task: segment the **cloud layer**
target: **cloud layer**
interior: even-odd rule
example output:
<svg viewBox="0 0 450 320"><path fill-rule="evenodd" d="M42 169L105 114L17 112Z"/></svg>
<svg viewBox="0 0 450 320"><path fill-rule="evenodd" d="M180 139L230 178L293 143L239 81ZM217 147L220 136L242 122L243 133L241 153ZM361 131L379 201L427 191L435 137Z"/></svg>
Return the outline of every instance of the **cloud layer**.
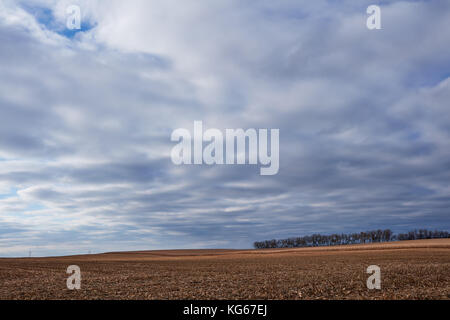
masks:
<svg viewBox="0 0 450 320"><path fill-rule="evenodd" d="M49 0L15 1L0 0L0 221L0 256L40 255L165 248L250 247L254 240L302 235L318 232L348 232L387 227L399 232L420 227L449 229L450 187L450 77L450 3L446 1L386 1L382 6L382 30L367 30L365 9L374 1L199 1L192 3L176 1L55 1ZM277 176L260 176L258 166L174 166L170 159L170 132L181 127L192 129L194 120L201 120L209 128L280 128L280 170ZM70 4L80 4L84 29L70 36L64 30L66 16L65 8Z"/></svg>

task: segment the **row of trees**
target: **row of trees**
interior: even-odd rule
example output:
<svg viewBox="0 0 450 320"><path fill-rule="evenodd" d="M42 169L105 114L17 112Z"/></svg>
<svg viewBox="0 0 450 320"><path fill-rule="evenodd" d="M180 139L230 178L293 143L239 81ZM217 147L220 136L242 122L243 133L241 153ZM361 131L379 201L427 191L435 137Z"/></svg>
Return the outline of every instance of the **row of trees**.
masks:
<svg viewBox="0 0 450 320"><path fill-rule="evenodd" d="M449 232L445 231L437 231L439 230L432 231L424 229L421 229L417 230L411 231L407 233L401 233L397 235L396 236L396 240L408 240L427 239L448 238L450 237Z"/></svg>
<svg viewBox="0 0 450 320"><path fill-rule="evenodd" d="M257 249L270 248L284 248L305 247L328 246L369 243L394 241L403 240L429 239L442 238L449 238L450 236L447 231L431 231L424 229L416 230L406 233L394 234L390 229L380 230L381 229L363 232L347 234L335 234L327 235L315 234L307 236L283 239L276 239L254 242L254 247Z"/></svg>

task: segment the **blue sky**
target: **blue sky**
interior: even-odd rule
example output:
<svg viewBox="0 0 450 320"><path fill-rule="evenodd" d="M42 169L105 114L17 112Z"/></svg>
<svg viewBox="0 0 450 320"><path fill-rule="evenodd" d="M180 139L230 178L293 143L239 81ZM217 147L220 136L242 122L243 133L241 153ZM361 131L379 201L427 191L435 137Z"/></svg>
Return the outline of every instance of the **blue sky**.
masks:
<svg viewBox="0 0 450 320"><path fill-rule="evenodd" d="M0 9L0 256L53 255L126 250L181 248L250 248L253 241L317 233L350 232L389 227L396 233L416 228L450 230L450 115L448 104L450 97L450 3L446 1L240 1L236 0L196 1L73 1L39 0L23 1L1 0ZM209 128L280 128L280 170L276 176L260 176L258 166L174 166L170 160L172 130L183 127L191 130L196 119ZM67 5L79 4L82 14L82 29L76 33L65 29ZM371 4L381 4L382 30L367 30L365 9Z"/></svg>

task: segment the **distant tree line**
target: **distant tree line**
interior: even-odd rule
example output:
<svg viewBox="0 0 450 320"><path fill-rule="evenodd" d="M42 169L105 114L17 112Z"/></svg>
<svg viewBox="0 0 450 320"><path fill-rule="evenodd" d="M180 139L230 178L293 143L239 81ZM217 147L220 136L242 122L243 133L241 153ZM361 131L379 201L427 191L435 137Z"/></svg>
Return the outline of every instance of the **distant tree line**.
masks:
<svg viewBox="0 0 450 320"><path fill-rule="evenodd" d="M346 234L334 234L328 235L314 234L306 236L283 239L276 239L254 242L254 247L257 249L272 248L285 248L306 247L329 246L352 244L358 244L384 242L406 240L429 239L446 238L450 238L449 232L436 230L434 231L423 229L416 230L405 233L394 234L390 229L380 230L381 229L363 232Z"/></svg>

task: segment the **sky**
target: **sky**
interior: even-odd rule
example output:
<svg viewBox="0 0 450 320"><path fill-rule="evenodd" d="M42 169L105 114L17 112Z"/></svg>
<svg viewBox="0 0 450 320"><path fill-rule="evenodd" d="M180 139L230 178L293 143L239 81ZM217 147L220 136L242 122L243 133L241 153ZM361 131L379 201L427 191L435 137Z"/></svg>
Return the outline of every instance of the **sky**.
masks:
<svg viewBox="0 0 450 320"><path fill-rule="evenodd" d="M0 0L0 257L61 255L112 251L181 248L251 248L254 241L320 233L345 233L387 228L399 233L417 228L450 230L450 2L446 0L419 1L289 0L272 1L224 0L206 1L102 0ZM276 128L280 131L279 174L261 177L258 165L174 165L171 160L171 133L178 128L192 129L195 120L202 121L205 128ZM66 30L67 6L78 5L81 10L81 30ZM366 7L374 4L381 7L381 30L368 30Z"/></svg>

